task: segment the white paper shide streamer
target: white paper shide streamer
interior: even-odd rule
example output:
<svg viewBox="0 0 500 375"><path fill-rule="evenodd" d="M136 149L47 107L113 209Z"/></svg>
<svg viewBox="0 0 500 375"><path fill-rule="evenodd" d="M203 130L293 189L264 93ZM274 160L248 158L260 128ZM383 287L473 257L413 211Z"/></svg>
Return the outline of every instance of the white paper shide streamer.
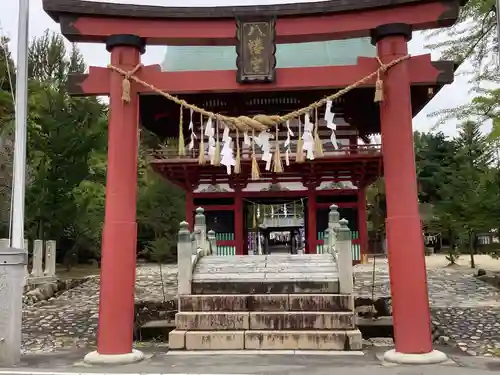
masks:
<svg viewBox="0 0 500 375"><path fill-rule="evenodd" d="M314 139L313 134L314 124L310 121L310 117L309 114L305 114L304 130L302 135L303 143L303 150L304 152L305 150L307 159L312 160L314 160Z"/></svg>
<svg viewBox="0 0 500 375"><path fill-rule="evenodd" d="M243 145L247 147L250 147L251 145L251 140L249 136L247 131L245 131L244 134Z"/></svg>
<svg viewBox="0 0 500 375"><path fill-rule="evenodd" d="M290 128L290 121L287 121L286 124L287 133L287 137L284 144L285 150L285 162L288 167L290 164L290 151L291 137L295 136L294 135L293 131Z"/></svg>
<svg viewBox="0 0 500 375"><path fill-rule="evenodd" d="M189 150L193 150L195 142L195 141L197 138L197 137L194 131L193 116L193 114L194 112L192 108L190 111L190 118L189 129L191 133L190 140L188 147Z"/></svg>
<svg viewBox="0 0 500 375"><path fill-rule="evenodd" d="M205 126L205 134L208 138L208 146L207 144L208 151L208 155L210 159L211 164L213 165L215 161L215 153L216 147L215 132L212 119L210 118L209 118Z"/></svg>
<svg viewBox="0 0 500 375"><path fill-rule="evenodd" d="M268 172L271 168L271 162L272 158L270 140L274 138L274 136L267 131L261 131L258 136L254 137L254 141L257 146L261 148L262 152L262 160L266 162L266 166L265 168Z"/></svg>
<svg viewBox="0 0 500 375"><path fill-rule="evenodd" d="M327 101L324 117L327 125L327 128L331 130L330 140L334 148L335 149L339 149L338 145L335 132L336 130L336 125L334 122L334 118L335 114L331 112L332 106L332 101Z"/></svg>
<svg viewBox="0 0 500 375"><path fill-rule="evenodd" d="M234 167L236 163L234 155L233 144L232 139L229 134L229 127L225 126L222 137L223 145L221 152L221 164L225 166L227 171L227 174L230 175L232 171L232 167Z"/></svg>

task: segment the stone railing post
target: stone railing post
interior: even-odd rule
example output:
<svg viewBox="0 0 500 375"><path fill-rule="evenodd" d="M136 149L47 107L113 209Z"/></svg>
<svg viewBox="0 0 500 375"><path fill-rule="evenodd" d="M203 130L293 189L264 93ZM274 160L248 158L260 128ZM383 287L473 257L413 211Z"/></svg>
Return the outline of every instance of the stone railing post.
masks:
<svg viewBox="0 0 500 375"><path fill-rule="evenodd" d="M56 241L52 240L48 240L50 241L46 241L45 246L45 276L53 277L56 276Z"/></svg>
<svg viewBox="0 0 500 375"><path fill-rule="evenodd" d="M217 254L216 243L216 236L215 231L211 230L210 230L207 235L209 254L211 255L215 255Z"/></svg>
<svg viewBox="0 0 500 375"><path fill-rule="evenodd" d="M330 205L330 210L328 216L328 228L334 230L340 227L339 219L340 221L340 215L338 211L338 206L334 204Z"/></svg>
<svg viewBox="0 0 500 375"><path fill-rule="evenodd" d="M191 234L188 229L189 225L186 221L180 222L180 228L178 234L177 254L178 262L178 295L187 295L191 294L192 268L192 248Z"/></svg>
<svg viewBox="0 0 500 375"><path fill-rule="evenodd" d="M44 275L43 268L43 241L41 240L35 240L34 243L32 263L32 269L31 276L34 277L40 277Z"/></svg>
<svg viewBox="0 0 500 375"><path fill-rule="evenodd" d="M336 251L334 248L335 239L336 237L335 233L332 229L328 228L325 230L324 237L324 245L323 245L326 250L324 253L328 253L333 254L335 255Z"/></svg>
<svg viewBox="0 0 500 375"><path fill-rule="evenodd" d="M329 241L329 247L332 254L337 255L337 248L336 244L337 240L337 230L340 226L340 215L338 211L338 206L333 203L330 207L328 218Z"/></svg>
<svg viewBox="0 0 500 375"><path fill-rule="evenodd" d="M199 229L195 229L191 236L192 243L191 244L192 253L193 255L197 255L197 252L200 247L201 239L201 232Z"/></svg>
<svg viewBox="0 0 500 375"><path fill-rule="evenodd" d="M207 235L206 224L206 218L204 213L204 209L201 207L196 208L196 213L194 221L194 229L195 233L198 229L200 232L200 238L198 242L198 247L205 250L206 248Z"/></svg>
<svg viewBox="0 0 500 375"><path fill-rule="evenodd" d="M353 274L351 233L347 225L349 223L345 218L339 221L340 226L337 230L337 242L336 244L338 256L339 284L340 293L345 294L349 294L353 293Z"/></svg>

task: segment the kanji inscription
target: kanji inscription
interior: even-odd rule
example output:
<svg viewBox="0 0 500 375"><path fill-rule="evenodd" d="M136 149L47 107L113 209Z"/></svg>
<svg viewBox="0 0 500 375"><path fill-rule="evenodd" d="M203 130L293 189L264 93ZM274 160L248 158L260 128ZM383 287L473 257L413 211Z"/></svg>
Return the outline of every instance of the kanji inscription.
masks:
<svg viewBox="0 0 500 375"><path fill-rule="evenodd" d="M237 35L238 43L236 47L237 53L237 68L238 66L237 78L238 82L242 83L247 82L272 82L275 78L275 67L276 63L275 54L276 47L275 42L275 22L273 18L265 21L249 21L237 20Z"/></svg>

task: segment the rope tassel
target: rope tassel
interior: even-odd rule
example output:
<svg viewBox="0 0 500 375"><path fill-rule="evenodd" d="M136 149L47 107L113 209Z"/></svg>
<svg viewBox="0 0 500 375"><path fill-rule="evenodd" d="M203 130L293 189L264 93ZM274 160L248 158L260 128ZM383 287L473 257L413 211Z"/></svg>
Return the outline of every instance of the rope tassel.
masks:
<svg viewBox="0 0 500 375"><path fill-rule="evenodd" d="M131 85L130 78L136 74L138 70L142 67L142 64L138 64L135 68L125 74L123 79L122 82L122 101L125 103L130 103L131 99Z"/></svg>
<svg viewBox="0 0 500 375"><path fill-rule="evenodd" d="M236 128L236 156L235 160L234 173L237 174L241 173L241 156L240 147L239 136L239 132Z"/></svg>
<svg viewBox="0 0 500 375"><path fill-rule="evenodd" d="M186 156L185 143L183 131L183 106L181 106L180 109L179 128L178 153L179 156Z"/></svg>
<svg viewBox="0 0 500 375"><path fill-rule="evenodd" d="M200 114L200 139L199 150L198 163L199 165L203 165L206 163L205 156L204 136L203 125L203 114Z"/></svg>
<svg viewBox="0 0 500 375"><path fill-rule="evenodd" d="M283 168L280 151L280 147L278 138L278 134L279 130L277 125L276 127L276 131L275 150L274 155L273 172L277 173L281 173L283 172Z"/></svg>
<svg viewBox="0 0 500 375"><path fill-rule="evenodd" d="M217 120L216 125L216 143L215 147L214 160L213 165L216 166L220 166L221 157L220 152L220 148L219 129L219 123Z"/></svg>
<svg viewBox="0 0 500 375"><path fill-rule="evenodd" d="M315 132L314 136L315 150L315 157L323 157L324 155L322 141L319 136L319 132L318 127L319 129L318 109L316 109L315 112Z"/></svg>
<svg viewBox="0 0 500 375"><path fill-rule="evenodd" d="M255 130L253 130L252 133L252 142L251 171L251 179L254 180L259 180L260 178L260 172L258 163L256 158L255 151Z"/></svg>
<svg viewBox="0 0 500 375"><path fill-rule="evenodd" d="M131 88L131 84L129 78L126 76L125 76L122 82L122 101L126 103L130 103L131 99L130 92Z"/></svg>
<svg viewBox="0 0 500 375"><path fill-rule="evenodd" d="M383 100L383 82L380 78L380 74L379 76L378 74L375 86L375 91L374 102L382 102Z"/></svg>
<svg viewBox="0 0 500 375"><path fill-rule="evenodd" d="M375 89L374 102L382 102L384 98L383 87L383 81L381 77L382 74L386 72L387 68L387 66L383 64L383 63L379 57L377 57L377 60L380 65L379 71L378 69L377 72L377 76L376 74L377 80L376 79Z"/></svg>
<svg viewBox="0 0 500 375"><path fill-rule="evenodd" d="M298 120L298 137L296 149L295 160L296 163L303 163L304 161L303 141L302 135L301 122L300 117Z"/></svg>

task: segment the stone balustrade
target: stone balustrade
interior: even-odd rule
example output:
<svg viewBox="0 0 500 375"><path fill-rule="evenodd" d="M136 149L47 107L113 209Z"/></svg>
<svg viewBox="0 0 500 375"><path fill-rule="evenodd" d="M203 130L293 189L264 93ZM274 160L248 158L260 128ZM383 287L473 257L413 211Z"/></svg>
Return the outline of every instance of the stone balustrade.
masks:
<svg viewBox="0 0 500 375"><path fill-rule="evenodd" d="M31 271L26 264L25 269L25 279L28 284L38 284L52 281L57 279L56 272L56 241L52 240L44 241L38 239L33 241L32 263ZM0 249L9 247L10 240L4 238L0 240ZM24 243L25 250L28 252L29 245L29 241L25 238Z"/></svg>
<svg viewBox="0 0 500 375"><path fill-rule="evenodd" d="M189 224L186 222L181 222L178 234L178 247L177 251L178 263L178 289L179 295L187 295L191 294L191 286L194 268L201 257L209 255L216 254L216 239L215 232L211 230L207 232L206 220L203 208L196 208L193 233L189 231ZM341 219L336 205L330 206L328 229L325 232L325 237L323 249L323 253L330 253L334 258L338 268L339 278L340 292L348 294L353 293L353 286L352 243L351 234L347 220Z"/></svg>
<svg viewBox="0 0 500 375"><path fill-rule="evenodd" d="M331 253L334 257L338 267L339 277L340 293L345 293L349 294L353 292L353 284L352 245L351 232L348 226L348 221L345 219L340 219L337 205L331 205L329 214L328 227L325 231L323 253Z"/></svg>
<svg viewBox="0 0 500 375"><path fill-rule="evenodd" d="M216 241L215 232L211 230L207 232L206 224L206 220L203 208L197 208L194 223L194 229L192 233L189 230L189 224L185 221L180 223L180 228L178 234L177 252L178 264L178 291L179 295L191 295L191 285L194 268L201 257L214 254L216 251Z"/></svg>

